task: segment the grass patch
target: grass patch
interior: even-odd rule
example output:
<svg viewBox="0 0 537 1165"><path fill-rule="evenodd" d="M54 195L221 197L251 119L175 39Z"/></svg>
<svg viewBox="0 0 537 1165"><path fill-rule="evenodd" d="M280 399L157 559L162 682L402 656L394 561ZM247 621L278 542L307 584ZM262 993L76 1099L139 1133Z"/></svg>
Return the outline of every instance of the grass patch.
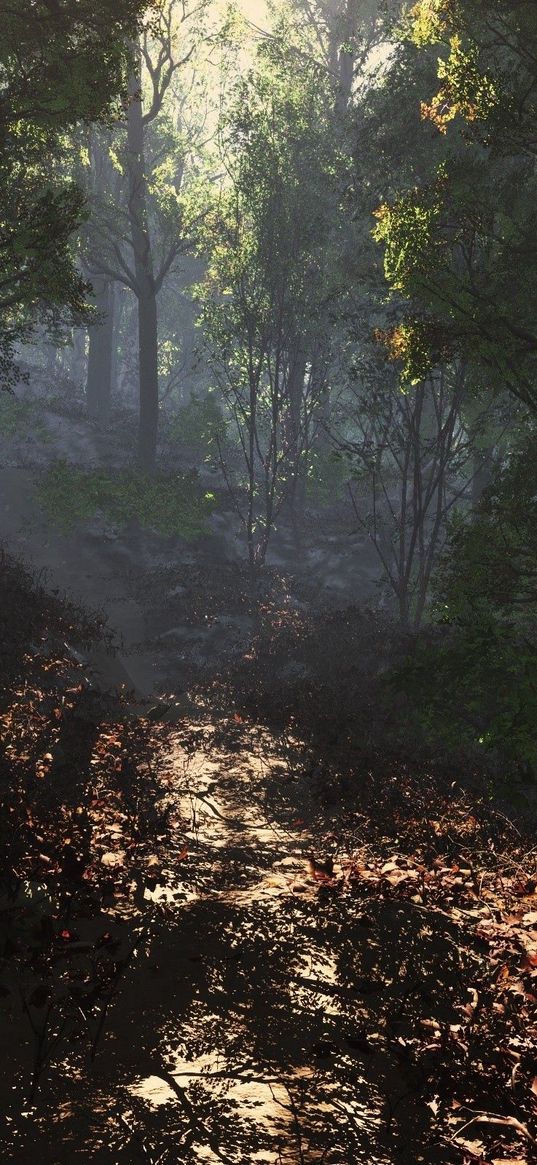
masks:
<svg viewBox="0 0 537 1165"><path fill-rule="evenodd" d="M216 504L215 495L200 488L197 472L192 470L182 474L148 476L131 469L114 471L101 469L82 469L62 460L50 467L39 483L37 490L38 499L50 520L66 531L101 514L120 529L135 520L144 528L166 535L175 534L187 540L194 540L207 532L207 521Z"/></svg>
<svg viewBox="0 0 537 1165"><path fill-rule="evenodd" d="M23 432L30 433L42 439L47 439L49 435L47 430L41 419L36 414L36 406L34 402L21 400L12 392L0 391L0 437L11 438Z"/></svg>

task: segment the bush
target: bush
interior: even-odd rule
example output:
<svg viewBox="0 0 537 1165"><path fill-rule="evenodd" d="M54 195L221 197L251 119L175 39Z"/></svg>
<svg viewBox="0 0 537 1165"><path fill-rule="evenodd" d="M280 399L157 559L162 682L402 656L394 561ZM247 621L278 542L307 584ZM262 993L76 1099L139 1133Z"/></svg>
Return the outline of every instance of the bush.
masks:
<svg viewBox="0 0 537 1165"><path fill-rule="evenodd" d="M458 517L452 524L447 549L438 568L435 584L436 635L423 634L407 664L390 678L394 686L409 692L428 737L449 750L462 742L493 753L510 766L537 769L537 479L536 435L529 433L523 446L513 453L473 514Z"/></svg>
<svg viewBox="0 0 537 1165"><path fill-rule="evenodd" d="M322 449L313 451L310 455L306 485L306 496L311 505L322 507L327 507L340 500L344 492L345 484L349 478L349 470L347 461L331 449Z"/></svg>
<svg viewBox="0 0 537 1165"><path fill-rule="evenodd" d="M521 636L512 625L503 624L483 610L481 617L455 627L446 627L435 636L424 634L418 638L414 650L405 663L390 675L388 683L392 690L405 693L432 748L453 751L468 748L473 752L489 753L510 768L537 769L537 642Z"/></svg>
<svg viewBox="0 0 537 1165"><path fill-rule="evenodd" d="M214 393L209 392L207 396L199 398L194 394L188 403L182 407L173 419L169 428L169 435L174 442L186 447L190 450L205 451L208 458L212 457L217 451L217 445L225 443L228 426Z"/></svg>
<svg viewBox="0 0 537 1165"><path fill-rule="evenodd" d="M88 470L79 468L64 461L57 461L47 472L38 485L38 499L51 520L65 530L100 513L116 526L123 527L135 520L143 527L165 535L175 534L192 541L207 531L207 520L216 503L214 494L201 491L196 471L149 477L131 469L115 471L96 469Z"/></svg>
<svg viewBox="0 0 537 1165"><path fill-rule="evenodd" d="M48 432L41 420L36 417L36 407L34 402L21 400L14 393L6 391L0 391L0 437L9 438L30 431L42 440L48 438Z"/></svg>

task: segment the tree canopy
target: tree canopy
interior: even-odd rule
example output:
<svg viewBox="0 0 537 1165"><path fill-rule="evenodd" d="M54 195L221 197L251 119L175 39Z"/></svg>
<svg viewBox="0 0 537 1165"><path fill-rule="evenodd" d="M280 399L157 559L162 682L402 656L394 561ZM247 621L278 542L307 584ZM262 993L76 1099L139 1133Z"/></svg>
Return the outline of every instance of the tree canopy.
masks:
<svg viewBox="0 0 537 1165"><path fill-rule="evenodd" d="M0 177L3 204L0 213L0 347L4 377L10 375L13 344L37 319L51 327L62 313L77 317L84 311L84 285L72 261L68 240L83 214L84 200L73 178L63 170L62 159L65 133L80 121L90 122L111 115L125 97L131 43L143 5L137 0L119 0L113 7L105 0L33 0L32 5L0 4Z"/></svg>
<svg viewBox="0 0 537 1165"><path fill-rule="evenodd" d="M450 357L469 359L477 379L506 386L534 410L537 404L534 385L537 338L533 309L537 288L535 280L535 153L537 137L537 15L534 5L524 0L500 5L488 0L473 3L426 0L411 7L401 32L422 51L438 51L436 93L422 94L421 115L445 140L444 156L430 180L387 200L377 210L376 238L385 245L385 274L394 293L403 303L397 323L383 335L392 358L402 361L406 381L418 381L428 368Z"/></svg>

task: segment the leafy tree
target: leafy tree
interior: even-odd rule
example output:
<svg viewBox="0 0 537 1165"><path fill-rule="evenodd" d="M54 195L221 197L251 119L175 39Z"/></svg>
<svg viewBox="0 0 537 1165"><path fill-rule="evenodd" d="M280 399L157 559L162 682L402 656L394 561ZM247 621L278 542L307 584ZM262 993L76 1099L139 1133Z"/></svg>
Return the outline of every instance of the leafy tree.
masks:
<svg viewBox="0 0 537 1165"><path fill-rule="evenodd" d="M159 365L158 298L166 280L176 273L178 260L190 246L193 221L202 208L190 194L185 198L183 186L193 177L196 129L186 123L180 87L193 84L187 70L206 33L205 22L207 4L181 4L170 0L143 30L133 50L133 68L129 82L129 101L126 119L106 141L102 133L93 141L86 178L92 211L85 239L85 260L97 296L102 296L101 309L111 317L111 286L118 282L136 296L139 399L138 463L144 470L151 471L155 464L159 413Z"/></svg>
<svg viewBox="0 0 537 1165"><path fill-rule="evenodd" d="M237 86L235 99L223 128L225 165L229 178L207 222L204 245L210 255L206 279L201 288L204 327L211 346L213 368L235 426L246 469L245 490L234 491L235 502L244 525L252 571L263 565L274 521L284 505L294 506L300 481L304 481L315 425L326 393L330 351L328 306L336 294L333 254L337 247L336 176L341 160L332 132L331 103L326 101L322 73L308 62L298 68L295 55L273 39L260 46L256 65Z"/></svg>
<svg viewBox="0 0 537 1165"><path fill-rule="evenodd" d="M450 748L463 740L480 750L490 750L517 766L535 768L537 761L536 715L537 711L537 510L536 435L532 428L518 448L514 449L492 486L487 489L471 519L460 514L452 521L448 545L437 573L435 588L437 625L432 639L422 639L397 680L413 698L421 719L433 739Z"/></svg>
<svg viewBox="0 0 537 1165"><path fill-rule="evenodd" d="M396 296L409 301L394 325L383 332L391 357L402 362L405 380L416 383L431 366L459 356L469 361L475 382L487 382L506 387L534 411L537 406L535 383L536 332L532 306L537 293L535 255L536 212L535 157L537 134L537 12L530 0L510 0L500 5L491 0L423 0L410 10L405 27L406 34L420 50L432 45L441 51L436 72L441 85L434 94L422 95L421 115L446 142L446 154L432 178L383 203L377 211L376 238L385 245L385 273Z"/></svg>
<svg viewBox="0 0 537 1165"><path fill-rule="evenodd" d="M0 180L2 191L0 218L0 353L4 380L12 375L14 343L39 319L51 327L63 312L75 318L83 312L85 287L74 266L69 246L70 236L83 215L83 197L75 182L62 175L61 158L65 131L82 121L92 121L107 116L124 93L129 62L128 38L134 36L142 4L137 0L119 0L112 8L106 0L35 0L31 7L18 0L11 4L0 4Z"/></svg>

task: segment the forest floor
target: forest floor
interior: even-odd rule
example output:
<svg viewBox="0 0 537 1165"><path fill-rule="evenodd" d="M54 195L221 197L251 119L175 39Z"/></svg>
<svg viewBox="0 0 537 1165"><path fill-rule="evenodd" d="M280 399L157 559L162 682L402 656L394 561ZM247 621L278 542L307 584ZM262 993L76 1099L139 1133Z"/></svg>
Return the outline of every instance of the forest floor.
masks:
<svg viewBox="0 0 537 1165"><path fill-rule="evenodd" d="M426 1162L535 1162L535 979L537 975L536 851L521 821L510 820L481 789L465 790L447 769L434 771L380 757L359 761L352 733L324 742L306 731L298 706L284 729L277 698L270 727L266 691L255 717L231 677L197 693L196 714L171 725L137 713L124 696L104 695L85 681L83 667L61 649L66 629L82 645L98 632L80 613L34 587L16 564L3 560L4 688L2 695L2 842L5 855L0 990L5 1161L67 1165L74 1160L116 1163L276 1162L339 1165Z"/></svg>
<svg viewBox="0 0 537 1165"><path fill-rule="evenodd" d="M536 1162L537 849L531 821L491 787L487 777L462 756L428 759L415 741L390 735L378 689L386 659L405 647L373 613L351 606L323 608L276 568L255 620L247 607L238 566L210 563L204 548L183 550L183 572L146 556L146 572L117 571L100 549L39 530L28 540L33 501L20 475L2 524L3 536L35 566L63 567L52 581L84 601L92 596L127 640L118 656L111 649L105 626L4 555L1 569L0 832L4 862L0 915L0 1008L2 1159L21 1165L39 1156L43 1164L170 1165L212 1162L302 1165L520 1164ZM159 679L150 671L152 646L159 659ZM158 687L168 700L148 707ZM171 692L174 660L180 679Z"/></svg>

